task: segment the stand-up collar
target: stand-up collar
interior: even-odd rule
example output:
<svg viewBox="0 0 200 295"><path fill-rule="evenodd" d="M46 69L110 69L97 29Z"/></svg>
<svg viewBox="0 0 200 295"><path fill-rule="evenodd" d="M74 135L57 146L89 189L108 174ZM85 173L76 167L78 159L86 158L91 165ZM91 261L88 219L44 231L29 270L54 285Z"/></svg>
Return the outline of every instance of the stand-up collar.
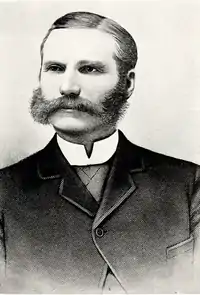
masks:
<svg viewBox="0 0 200 295"><path fill-rule="evenodd" d="M84 145L72 143L67 141L63 139L59 136L57 134L57 139L58 145L64 156L70 164L74 166L74 165L83 166L101 164L107 162L114 154L117 148L119 138L118 131L115 131L112 135L104 139L94 142L94 144L91 156L89 159L88 157L85 150Z"/></svg>

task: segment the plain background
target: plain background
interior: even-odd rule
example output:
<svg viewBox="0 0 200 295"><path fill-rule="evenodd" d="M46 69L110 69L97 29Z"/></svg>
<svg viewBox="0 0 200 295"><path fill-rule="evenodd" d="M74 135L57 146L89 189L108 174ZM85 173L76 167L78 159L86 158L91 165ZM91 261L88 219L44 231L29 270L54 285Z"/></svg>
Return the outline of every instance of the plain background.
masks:
<svg viewBox="0 0 200 295"><path fill-rule="evenodd" d="M69 12L78 10L95 12L114 19L127 29L135 39L138 46L139 58L136 70L136 87L131 100L131 106L120 127L132 142L155 151L194 162L200 163L200 42L200 1L161 1L73 1L43 1L12 1L0 2L0 140L0 168L13 163L35 152L45 146L53 134L53 130L33 122L28 110L32 91L37 85L37 80L40 63L39 46L50 25L59 17Z"/></svg>

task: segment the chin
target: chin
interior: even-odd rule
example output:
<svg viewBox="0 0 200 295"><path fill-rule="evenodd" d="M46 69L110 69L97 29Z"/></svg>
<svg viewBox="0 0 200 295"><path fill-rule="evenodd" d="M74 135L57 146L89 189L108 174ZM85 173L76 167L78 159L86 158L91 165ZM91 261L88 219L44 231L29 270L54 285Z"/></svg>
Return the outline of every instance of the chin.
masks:
<svg viewBox="0 0 200 295"><path fill-rule="evenodd" d="M56 131L68 134L83 134L88 132L90 128L80 120L73 118L63 118L58 120L50 119L49 121Z"/></svg>

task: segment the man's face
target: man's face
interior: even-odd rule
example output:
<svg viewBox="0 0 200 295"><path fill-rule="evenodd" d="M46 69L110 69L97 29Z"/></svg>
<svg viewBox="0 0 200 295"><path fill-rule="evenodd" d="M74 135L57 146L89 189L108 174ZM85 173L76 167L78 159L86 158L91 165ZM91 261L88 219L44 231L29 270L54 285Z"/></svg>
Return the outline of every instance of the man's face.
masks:
<svg viewBox="0 0 200 295"><path fill-rule="evenodd" d="M59 29L52 31L45 44L43 54L43 60L39 91L39 98L38 100L38 91L35 98L33 97L31 108L32 114L34 118L42 123L49 123L53 125L56 130L67 132L78 132L82 133L97 130L107 125L116 123L116 116L119 117L120 109L124 103L125 90L119 78L116 62L113 57L116 50L116 44L111 35L94 29ZM36 118L39 114L40 118Z"/></svg>

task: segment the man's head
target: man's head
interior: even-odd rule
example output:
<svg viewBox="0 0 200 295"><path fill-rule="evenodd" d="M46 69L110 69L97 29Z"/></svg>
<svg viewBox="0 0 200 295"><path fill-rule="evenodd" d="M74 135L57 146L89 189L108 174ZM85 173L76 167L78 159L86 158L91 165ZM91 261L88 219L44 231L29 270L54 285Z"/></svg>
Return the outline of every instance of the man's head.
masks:
<svg viewBox="0 0 200 295"><path fill-rule="evenodd" d="M56 130L61 132L81 134L95 132L112 128L123 114L127 106L127 100L130 96L134 88L134 70L137 60L137 50L135 42L129 33L117 23L107 18L96 14L85 12L75 12L67 14L55 21L45 37L41 45L41 65L39 77L39 87L34 93L31 104L31 112L34 119L39 122L45 124L52 124Z"/></svg>

